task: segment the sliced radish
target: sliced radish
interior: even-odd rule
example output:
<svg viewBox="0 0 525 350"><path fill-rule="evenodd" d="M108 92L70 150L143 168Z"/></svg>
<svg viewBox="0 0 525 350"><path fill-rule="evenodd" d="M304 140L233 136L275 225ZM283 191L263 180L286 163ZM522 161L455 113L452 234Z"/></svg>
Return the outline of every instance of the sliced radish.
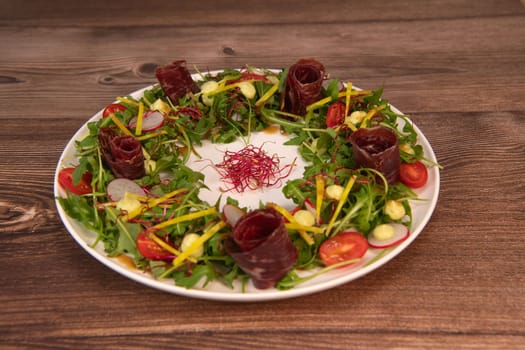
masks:
<svg viewBox="0 0 525 350"><path fill-rule="evenodd" d="M142 131L146 132L155 130L159 128L163 125L165 117L162 112L155 110L155 111L151 110L143 113L142 127ZM128 125L129 128L135 128L137 123L137 117L133 117L130 121Z"/></svg>
<svg viewBox="0 0 525 350"><path fill-rule="evenodd" d="M394 230L393 236L387 239L381 240L374 237L374 236L371 232L368 238L369 246L373 248L383 249L394 246L399 244L408 238L410 234L408 227L402 224L396 223L390 223L390 224Z"/></svg>
<svg viewBox="0 0 525 350"><path fill-rule="evenodd" d="M144 190L136 183L130 179L122 178L118 178L111 181L108 185L106 190L107 194L111 201L119 201L124 197L126 192L138 195L144 196L145 194Z"/></svg>
<svg viewBox="0 0 525 350"><path fill-rule="evenodd" d="M234 226L235 226L238 221L241 217L245 215L245 212L237 206L229 204L224 205L224 206L222 211L224 219L227 223L233 227Z"/></svg>

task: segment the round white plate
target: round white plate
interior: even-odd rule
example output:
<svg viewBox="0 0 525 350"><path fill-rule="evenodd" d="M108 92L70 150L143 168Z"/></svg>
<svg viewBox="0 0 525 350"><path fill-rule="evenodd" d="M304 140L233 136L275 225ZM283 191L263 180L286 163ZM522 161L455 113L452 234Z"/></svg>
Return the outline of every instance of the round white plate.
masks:
<svg viewBox="0 0 525 350"><path fill-rule="evenodd" d="M416 192L421 200L412 202L413 222L409 238L377 259L376 257L382 250L370 249L365 255L362 263L350 267L333 270L312 279L289 290L284 291L273 289L258 290L249 282L241 289L240 283L231 289L218 282L213 282L203 287L196 287L192 289L176 286L172 279L158 280L151 275L135 268L124 258L109 258L104 251L103 244L92 247L97 235L86 229L77 221L68 217L58 202L56 204L59 215L70 234L81 247L100 262L123 276L153 288L183 296L213 300L244 302L276 300L301 296L329 289L354 280L373 271L389 261L410 245L422 231L430 219L437 202L440 183L440 176L438 167L430 167L428 184ZM296 158L297 166L286 180L301 177L304 164L295 147L281 145L287 139L278 133L259 132L251 135L249 142L255 146L261 146L269 154L277 153L281 158L281 166L289 164ZM260 201L265 202L271 201L288 208L293 204L284 198L279 187L237 194L233 191L225 193L239 201L241 206L256 208ZM64 196L64 192L60 187L57 180L58 172L65 166L76 165L75 148L75 141L83 139L88 133L87 122L79 129L66 146L58 162L55 174L54 189L55 197ZM214 203L219 196L217 190L223 186L215 170L205 166L205 162L192 157L189 164L195 170L204 172L210 191L201 191L201 199ZM245 146L244 141L239 140L230 144L205 144L198 150L203 159L211 159L215 164L221 161L225 150L235 151ZM421 131L414 126L427 159L437 163L432 147ZM144 90L152 88L148 86L131 94L135 98L141 97ZM102 109L88 121L94 121L101 117ZM305 271L304 276L313 272ZM393 107L392 107L395 112L402 113Z"/></svg>

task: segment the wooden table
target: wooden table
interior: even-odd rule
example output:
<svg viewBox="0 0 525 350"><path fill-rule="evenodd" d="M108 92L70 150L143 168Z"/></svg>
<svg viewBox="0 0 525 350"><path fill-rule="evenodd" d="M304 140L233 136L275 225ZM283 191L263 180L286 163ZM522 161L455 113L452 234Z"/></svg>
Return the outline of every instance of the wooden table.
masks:
<svg viewBox="0 0 525 350"><path fill-rule="evenodd" d="M5 1L0 1L0 245L0 349L38 348L75 349L125 348L228 349L432 349L525 349L525 3L516 0L346 1L175 1ZM192 299L162 292L129 280L98 263L75 243L58 218L53 195L53 175L58 158L68 140L87 119L116 97L155 82L154 67L181 58L202 69L238 68L246 64L275 68L286 67L302 57L314 57L323 62L331 74L368 90L384 85L386 98L411 117L428 138L443 168L439 201L431 221L414 243L388 264L356 281L316 294L279 301L259 303L229 303Z"/></svg>

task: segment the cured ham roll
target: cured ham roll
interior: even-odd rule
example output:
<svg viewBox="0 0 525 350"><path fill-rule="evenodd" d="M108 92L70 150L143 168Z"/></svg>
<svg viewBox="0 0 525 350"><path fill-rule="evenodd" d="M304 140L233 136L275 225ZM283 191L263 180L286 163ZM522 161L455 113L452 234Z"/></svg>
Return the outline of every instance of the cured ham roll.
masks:
<svg viewBox="0 0 525 350"><path fill-rule="evenodd" d="M238 264L251 278L255 287L259 289L265 289L273 287L294 265L298 257L298 253L289 236L282 217L274 208L266 208L252 211L240 218L233 230L233 235L231 239L225 241L226 250Z"/></svg>
<svg viewBox="0 0 525 350"><path fill-rule="evenodd" d="M144 158L141 147L141 143L131 136L118 136L114 130L106 127L100 129L98 137L103 160L111 170L114 175L119 178L137 179L145 176Z"/></svg>
<svg viewBox="0 0 525 350"><path fill-rule="evenodd" d="M352 146L353 157L356 163L356 167L372 168L382 173L390 185L399 181L400 161L399 146L396 134L391 129L381 126L369 128L362 128L353 133L350 138Z"/></svg>
<svg viewBox="0 0 525 350"><path fill-rule="evenodd" d="M306 107L312 103L318 100L321 95L322 84L325 77L325 68L321 63L313 59L301 59L290 67L286 79L286 86L285 93L284 110L290 113L302 116L306 115Z"/></svg>
<svg viewBox="0 0 525 350"><path fill-rule="evenodd" d="M195 93L199 91L199 88L192 78L191 75L186 67L186 61L182 60L179 60L167 65L157 68L155 72L156 77L160 85L165 93L174 105L178 105L180 98L184 97L187 93L191 92Z"/></svg>

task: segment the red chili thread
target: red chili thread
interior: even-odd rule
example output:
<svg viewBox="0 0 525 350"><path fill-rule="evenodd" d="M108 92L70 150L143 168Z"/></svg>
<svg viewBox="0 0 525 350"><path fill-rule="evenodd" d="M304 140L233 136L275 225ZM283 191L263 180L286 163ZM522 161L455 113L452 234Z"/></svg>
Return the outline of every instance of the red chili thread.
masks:
<svg viewBox="0 0 525 350"><path fill-rule="evenodd" d="M261 147L257 147L250 144L237 152L227 151L225 152L222 163L216 165L217 170L221 176L221 180L230 185L225 191L235 190L240 193L246 190L254 190L266 187L271 187L280 183L280 181L289 176L295 165L295 160L290 164L280 167L280 160L277 154L270 156Z"/></svg>

